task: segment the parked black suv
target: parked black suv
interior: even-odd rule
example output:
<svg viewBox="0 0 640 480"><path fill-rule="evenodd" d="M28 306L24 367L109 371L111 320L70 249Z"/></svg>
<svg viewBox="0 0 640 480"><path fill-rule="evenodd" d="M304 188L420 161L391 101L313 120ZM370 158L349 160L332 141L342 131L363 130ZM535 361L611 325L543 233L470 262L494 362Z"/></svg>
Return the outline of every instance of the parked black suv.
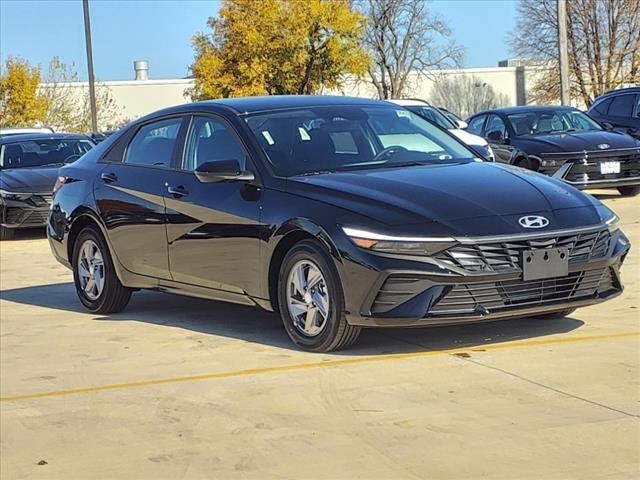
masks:
<svg viewBox="0 0 640 480"><path fill-rule="evenodd" d="M609 131L586 114L574 108L563 106L521 106L484 111L469 118L467 132L486 137L498 161L509 162L565 181L578 188L617 188L623 195L637 195L640 191L640 141L625 133L617 131ZM527 155L513 155L516 149Z"/></svg>
<svg viewBox="0 0 640 480"><path fill-rule="evenodd" d="M318 352L337 349L353 343L362 327L455 324L522 316L563 316L578 307L608 300L623 290L619 271L630 245L618 226L615 214L596 199L554 179L520 169L484 161L453 136L415 114L391 103L346 97L274 96L195 103L166 109L136 121L104 141L76 163L62 168L47 228L55 258L73 269L77 295L90 312L107 313L123 309L135 289L146 288L265 307L280 312L286 332L300 347Z"/></svg>
<svg viewBox="0 0 640 480"><path fill-rule="evenodd" d="M588 111L589 115L600 122L607 123L618 129L636 137L640 139L640 87L635 87L631 88L626 88L610 91L598 97Z"/></svg>

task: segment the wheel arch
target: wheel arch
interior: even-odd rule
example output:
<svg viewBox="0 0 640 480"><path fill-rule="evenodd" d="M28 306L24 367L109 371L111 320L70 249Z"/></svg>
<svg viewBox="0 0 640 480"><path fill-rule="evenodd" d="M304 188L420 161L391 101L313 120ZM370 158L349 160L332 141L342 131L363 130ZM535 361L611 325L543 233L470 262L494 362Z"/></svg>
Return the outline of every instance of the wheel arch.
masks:
<svg viewBox="0 0 640 480"><path fill-rule="evenodd" d="M296 218L285 223L273 234L272 239L277 239L269 258L267 273L267 278L268 296L272 309L277 312L278 310L278 297L277 292L279 271L285 256L292 247L299 242L307 239L316 240L326 248L327 252L336 262L341 263L341 257L338 249L328 233L324 228L309 219L303 218Z"/></svg>

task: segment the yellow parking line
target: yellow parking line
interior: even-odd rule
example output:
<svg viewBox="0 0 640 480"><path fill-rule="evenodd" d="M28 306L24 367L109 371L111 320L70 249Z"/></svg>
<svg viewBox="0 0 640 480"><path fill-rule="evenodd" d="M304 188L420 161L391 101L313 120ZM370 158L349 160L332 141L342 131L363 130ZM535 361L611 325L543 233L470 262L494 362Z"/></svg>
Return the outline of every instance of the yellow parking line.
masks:
<svg viewBox="0 0 640 480"><path fill-rule="evenodd" d="M366 363L441 355L447 355L472 351L480 348L484 351L497 350L524 347L540 346L618 338L640 336L640 332L622 332L606 334L548 338L544 339L536 339L498 344L471 346L464 348L420 351L418 352L381 355L295 364L247 369L232 371L188 376L146 380L54 391L0 397L0 401L5 402L63 396L158 385L186 382L218 379L256 375L271 373L292 371Z"/></svg>

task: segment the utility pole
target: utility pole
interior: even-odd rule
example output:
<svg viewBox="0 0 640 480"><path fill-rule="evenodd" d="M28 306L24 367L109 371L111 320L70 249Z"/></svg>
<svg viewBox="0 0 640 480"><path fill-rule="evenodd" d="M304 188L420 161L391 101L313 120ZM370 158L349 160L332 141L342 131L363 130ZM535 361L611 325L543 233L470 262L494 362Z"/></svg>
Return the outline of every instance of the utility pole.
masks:
<svg viewBox="0 0 640 480"><path fill-rule="evenodd" d="M560 84L561 104L566 105L570 105L569 80L569 64L567 38L567 0L557 0L557 12L558 34L559 61L560 71Z"/></svg>
<svg viewBox="0 0 640 480"><path fill-rule="evenodd" d="M97 132L97 115L96 108L95 85L93 66L90 19L88 0L83 0L84 21L85 39L88 71L91 117L91 127L93 132Z"/></svg>

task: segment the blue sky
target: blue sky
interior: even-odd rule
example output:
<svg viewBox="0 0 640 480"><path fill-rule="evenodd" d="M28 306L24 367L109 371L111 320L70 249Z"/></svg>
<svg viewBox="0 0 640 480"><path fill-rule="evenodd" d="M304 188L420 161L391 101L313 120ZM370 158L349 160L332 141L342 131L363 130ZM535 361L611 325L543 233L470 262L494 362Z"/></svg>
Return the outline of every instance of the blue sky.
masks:
<svg viewBox="0 0 640 480"><path fill-rule="evenodd" d="M207 17L217 14L218 2L207 0L91 0L94 67L98 80L120 80L133 78L133 60L146 59L150 62L150 78L174 78L186 76L188 67L193 58L191 39L194 33L206 30ZM3 61L9 55L20 56L45 68L52 56L58 56L66 63L75 63L80 79L86 79L82 5L81 0L0 0L0 57ZM430 3L430 10L443 15L453 29L455 38L466 50L465 67L496 66L498 61L509 56L505 38L514 25L515 2L511 0L437 0Z"/></svg>

